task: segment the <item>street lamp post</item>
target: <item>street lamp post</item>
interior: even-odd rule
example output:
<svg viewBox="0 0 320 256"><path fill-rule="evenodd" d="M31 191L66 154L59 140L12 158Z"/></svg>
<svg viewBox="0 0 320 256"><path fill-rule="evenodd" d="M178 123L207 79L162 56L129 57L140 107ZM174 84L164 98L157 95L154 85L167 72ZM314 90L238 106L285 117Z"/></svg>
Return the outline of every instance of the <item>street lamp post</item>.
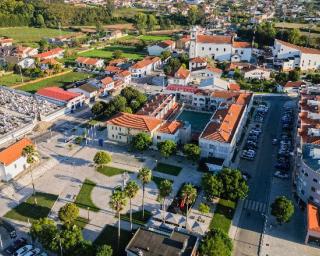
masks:
<svg viewBox="0 0 320 256"><path fill-rule="evenodd" d="M129 178L129 176L127 172L124 172L122 175L123 182L122 186L122 190L124 190L127 182Z"/></svg>

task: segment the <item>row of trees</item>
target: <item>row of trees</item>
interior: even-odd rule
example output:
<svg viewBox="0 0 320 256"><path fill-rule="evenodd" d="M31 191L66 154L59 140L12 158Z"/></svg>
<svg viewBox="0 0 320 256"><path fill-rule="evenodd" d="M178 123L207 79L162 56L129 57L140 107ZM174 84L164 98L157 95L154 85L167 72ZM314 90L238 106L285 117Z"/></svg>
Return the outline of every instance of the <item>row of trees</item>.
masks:
<svg viewBox="0 0 320 256"><path fill-rule="evenodd" d="M102 115L106 117L110 117L119 112L135 113L135 112L141 108L143 104L147 101L147 99L146 95L131 87L126 87L121 91L120 95L115 96L109 103L102 102L100 101L94 104L94 105L91 110L94 115L98 116Z"/></svg>
<svg viewBox="0 0 320 256"><path fill-rule="evenodd" d="M73 203L68 203L61 208L60 209L58 215L61 222L62 222L62 226L58 226L54 221L48 218L43 218L36 221L32 224L30 231L31 236L34 241L38 241L46 249L61 255L80 256L112 256L112 249L109 245L105 245L98 247L94 246L90 241L84 240L81 230L75 223L79 215L79 208Z"/></svg>

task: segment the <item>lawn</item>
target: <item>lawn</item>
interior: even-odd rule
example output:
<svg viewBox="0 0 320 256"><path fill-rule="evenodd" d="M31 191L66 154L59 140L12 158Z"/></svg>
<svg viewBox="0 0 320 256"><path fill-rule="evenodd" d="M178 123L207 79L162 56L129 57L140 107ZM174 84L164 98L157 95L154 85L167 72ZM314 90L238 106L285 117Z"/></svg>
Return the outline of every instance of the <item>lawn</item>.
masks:
<svg viewBox="0 0 320 256"><path fill-rule="evenodd" d="M132 215L132 220L134 224L143 225L141 226L145 225L152 215L152 213L148 211L145 210L145 215L143 219L142 215L142 211L133 212ZM130 212L129 212L125 214L121 214L121 220L127 221L130 222Z"/></svg>
<svg viewBox="0 0 320 256"><path fill-rule="evenodd" d="M95 247L96 246L100 246L105 244L110 245L113 249L113 255L116 256L126 256L125 248L133 236L134 232L133 230L132 232L125 230L121 229L120 241L119 248L119 253L117 248L118 240L118 227L110 226L111 225L106 225L94 242Z"/></svg>
<svg viewBox="0 0 320 256"><path fill-rule="evenodd" d="M160 186L161 181L165 180L165 179L160 177L152 176L152 180L157 186L159 190ZM173 181L172 180L168 180L171 181L173 184Z"/></svg>
<svg viewBox="0 0 320 256"><path fill-rule="evenodd" d="M142 35L137 38L143 40L148 41L160 41L172 39L170 36L162 35Z"/></svg>
<svg viewBox="0 0 320 256"><path fill-rule="evenodd" d="M107 166L101 166L97 168L97 171L100 173L110 177L112 176L119 175L125 172L130 172L128 171L123 169Z"/></svg>
<svg viewBox="0 0 320 256"><path fill-rule="evenodd" d="M6 36L12 38L18 42L21 43L26 43L37 42L44 38L57 37L55 36L63 35L71 33L72 32L61 30L61 32L57 29L43 28L21 27L11 27L9 28L0 28L0 36Z"/></svg>
<svg viewBox="0 0 320 256"><path fill-rule="evenodd" d="M74 224L80 228L81 230L84 229L84 228L89 222L87 218L84 218L79 216L76 220Z"/></svg>
<svg viewBox="0 0 320 256"><path fill-rule="evenodd" d="M155 171L171 175L176 176L178 176L180 172L183 169L180 167L176 166L162 163L158 163L155 169Z"/></svg>
<svg viewBox="0 0 320 256"><path fill-rule="evenodd" d="M236 204L235 202L228 200L220 199L216 207L213 218L212 219L210 225L210 229L215 228L219 228L223 230L227 233L228 233L231 223L235 210Z"/></svg>
<svg viewBox="0 0 320 256"><path fill-rule="evenodd" d="M25 202L23 202L5 214L4 217L21 221L27 222L29 218L30 223L41 218L47 217L53 205L57 199L58 197L57 195L49 194L48 193L36 192L35 196L32 196L28 198ZM35 199L36 197L37 204L35 204Z"/></svg>
<svg viewBox="0 0 320 256"><path fill-rule="evenodd" d="M37 82L28 84L17 88L17 89L25 91L32 93L34 93L38 90L42 88L48 87L52 87L54 86L66 88L68 85L76 81L82 80L87 78L91 76L88 74L76 72L71 72L63 75L50 78Z"/></svg>
<svg viewBox="0 0 320 256"><path fill-rule="evenodd" d="M79 54L79 56L95 58L111 59L114 51L119 50L123 52L122 57L138 60L136 59L142 59L145 55L146 54L137 51L135 47L129 46L123 46L115 45L113 46L109 46L103 49L96 49L84 52Z"/></svg>
<svg viewBox="0 0 320 256"><path fill-rule="evenodd" d="M83 183L80 191L76 198L75 204L76 203L78 207L86 209L89 207L90 210L96 212L100 210L93 202L91 198L91 193L94 188L97 185L94 182L87 179L83 182Z"/></svg>
<svg viewBox="0 0 320 256"><path fill-rule="evenodd" d="M0 77L0 85L6 86L10 86L21 83L21 76L18 74L8 74L10 75L5 75ZM30 81L31 79L32 78L28 77L23 76L23 81L26 82Z"/></svg>

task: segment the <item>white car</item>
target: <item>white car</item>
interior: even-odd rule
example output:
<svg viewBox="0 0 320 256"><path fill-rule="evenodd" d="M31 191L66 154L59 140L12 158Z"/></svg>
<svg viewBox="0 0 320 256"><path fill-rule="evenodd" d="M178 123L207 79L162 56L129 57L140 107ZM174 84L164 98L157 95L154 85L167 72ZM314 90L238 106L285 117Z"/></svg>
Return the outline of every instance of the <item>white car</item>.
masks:
<svg viewBox="0 0 320 256"><path fill-rule="evenodd" d="M289 175L280 171L278 171L274 173L274 176L278 178L284 179L288 179L289 177Z"/></svg>
<svg viewBox="0 0 320 256"><path fill-rule="evenodd" d="M36 255L42 251L38 248L35 248L31 250L24 254L22 255L25 256L32 256Z"/></svg>
<svg viewBox="0 0 320 256"><path fill-rule="evenodd" d="M14 256L22 256L29 251L33 249L33 246L28 244L24 246L17 250L13 255Z"/></svg>

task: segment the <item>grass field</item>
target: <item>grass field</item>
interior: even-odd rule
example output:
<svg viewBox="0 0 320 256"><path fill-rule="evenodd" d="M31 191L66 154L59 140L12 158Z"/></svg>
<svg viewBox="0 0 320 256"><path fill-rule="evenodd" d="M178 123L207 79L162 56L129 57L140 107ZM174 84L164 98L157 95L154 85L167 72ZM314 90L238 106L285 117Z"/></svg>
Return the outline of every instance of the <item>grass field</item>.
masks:
<svg viewBox="0 0 320 256"><path fill-rule="evenodd" d="M111 246L113 250L113 256L126 256L125 248L133 236L133 235L135 231L130 232L130 231L125 230L121 229L120 242L119 247L119 251L117 247L118 241L118 228L114 226L106 225L94 242L95 247L96 246L100 246L106 244Z"/></svg>
<svg viewBox="0 0 320 256"><path fill-rule="evenodd" d="M209 227L210 229L215 228L219 228L228 233L234 213L236 205L236 203L232 201L221 199L220 199L218 203Z"/></svg>
<svg viewBox="0 0 320 256"><path fill-rule="evenodd" d="M146 54L137 52L135 47L129 46L120 46L114 45L116 46L111 46L107 47L104 49L97 49L89 51L84 52L79 54L79 56L96 58L111 59L112 57L113 52L117 50L121 50L123 53L123 57L131 59L142 59L145 55Z"/></svg>
<svg viewBox="0 0 320 256"><path fill-rule="evenodd" d="M142 225L142 226L147 223L147 222L152 215L152 213L148 211L145 210L145 214L143 219L142 215L142 211L133 212L132 215L132 222L135 224ZM129 212L125 214L121 214L121 220L127 221L130 222L130 212Z"/></svg>
<svg viewBox="0 0 320 256"><path fill-rule="evenodd" d="M94 188L97 185L94 182L87 179L83 182L83 183L80 191L76 198L75 204L76 203L78 207L86 209L89 207L90 210L96 212L100 210L93 202L91 198L91 193Z"/></svg>
<svg viewBox="0 0 320 256"><path fill-rule="evenodd" d="M141 13L149 13L151 12L145 9L137 8L116 8L113 14L114 17L120 17L133 18L136 14Z"/></svg>
<svg viewBox="0 0 320 256"><path fill-rule="evenodd" d="M38 192L33 196L29 197L25 202L23 202L4 215L4 217L21 221L27 222L29 218L30 223L41 218L47 217L55 201L57 200L58 196L56 195L45 193ZM37 204L35 204L35 203L35 198L37 202Z"/></svg>
<svg viewBox="0 0 320 256"><path fill-rule="evenodd" d="M0 79L0 85L6 86L10 86L18 84L22 82L21 80L21 76L17 74L8 74L10 75L1 76ZM32 78L28 77L23 76L23 81L26 82L30 81L31 79Z"/></svg>
<svg viewBox="0 0 320 256"><path fill-rule="evenodd" d="M97 169L98 172L105 175L110 177L112 176L119 175L125 172L130 172L128 171L123 169L107 166L99 166Z"/></svg>
<svg viewBox="0 0 320 256"><path fill-rule="evenodd" d="M160 41L164 40L173 39L169 36L163 35L142 35L137 38L143 40L148 41Z"/></svg>
<svg viewBox="0 0 320 256"><path fill-rule="evenodd" d="M157 186L159 190L160 186L160 183L164 180L166 179L160 177L152 176L152 180ZM173 180L168 180L171 181L173 184Z"/></svg>
<svg viewBox="0 0 320 256"><path fill-rule="evenodd" d="M26 43L37 42L46 37L46 38L55 37L60 35L64 35L70 33L70 32L62 30L61 32L57 29L42 28L22 27L12 27L10 28L0 28L0 36L5 36L13 38L15 40L20 43Z"/></svg>
<svg viewBox="0 0 320 256"><path fill-rule="evenodd" d="M82 80L87 78L91 76L88 74L76 72L71 72L69 73L51 78L46 79L39 82L31 83L17 88L17 89L25 91L32 93L34 93L38 90L42 88L49 87L57 86L58 87L64 87L64 88L68 85L76 81Z"/></svg>
<svg viewBox="0 0 320 256"><path fill-rule="evenodd" d="M176 166L162 163L158 163L156 167L155 171L171 175L176 176L178 176L180 172L183 169L180 167Z"/></svg>

